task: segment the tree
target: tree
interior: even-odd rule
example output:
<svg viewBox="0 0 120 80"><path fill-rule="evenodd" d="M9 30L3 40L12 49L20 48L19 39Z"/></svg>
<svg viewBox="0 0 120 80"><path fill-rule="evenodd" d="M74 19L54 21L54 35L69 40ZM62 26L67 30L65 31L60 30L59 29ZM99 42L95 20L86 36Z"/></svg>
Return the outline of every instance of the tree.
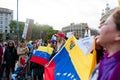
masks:
<svg viewBox="0 0 120 80"><path fill-rule="evenodd" d="M25 23L23 22L19 22L19 38L22 38L22 36L24 28Z"/></svg>
<svg viewBox="0 0 120 80"><path fill-rule="evenodd" d="M10 26L10 30L11 34L13 30L14 32L14 34L17 35L16 32L16 25L17 25L15 20L12 20L9 25ZM25 23L20 21L18 22L19 30L19 38L21 39L24 27Z"/></svg>
<svg viewBox="0 0 120 80"><path fill-rule="evenodd" d="M52 35L57 33L58 31L59 30L54 30L52 26L46 25L34 24L32 27L32 33L31 38L32 40L41 39L42 38L44 42L47 42L48 39L51 39ZM19 38L21 39L24 27L25 23L24 22L20 22L18 23L19 27ZM16 21L14 20L12 21L11 21L9 25L10 27L11 32L14 31L16 36Z"/></svg>
<svg viewBox="0 0 120 80"><path fill-rule="evenodd" d="M0 33L0 42L4 41L3 40L3 33Z"/></svg>
<svg viewBox="0 0 120 80"><path fill-rule="evenodd" d="M34 25L32 29L32 38L33 40L40 39L42 38L44 42L47 42L47 40L51 39L52 35L57 33L58 31L59 30L54 30L52 26L47 25L43 25L35 24Z"/></svg>

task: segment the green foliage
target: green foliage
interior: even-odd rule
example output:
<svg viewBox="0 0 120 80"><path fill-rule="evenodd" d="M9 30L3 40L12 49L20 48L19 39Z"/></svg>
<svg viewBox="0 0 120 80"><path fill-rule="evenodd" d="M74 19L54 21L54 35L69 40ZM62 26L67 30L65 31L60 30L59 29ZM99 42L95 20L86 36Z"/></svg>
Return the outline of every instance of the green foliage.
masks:
<svg viewBox="0 0 120 80"><path fill-rule="evenodd" d="M59 31L57 30L53 30L53 27L48 25L42 25L34 24L34 25L32 29L32 38L33 40L40 39L41 39L41 37L46 44L47 40L51 39L52 35L57 33Z"/></svg>
<svg viewBox="0 0 120 80"><path fill-rule="evenodd" d="M19 22L19 37L22 38L22 36L24 28L25 23L23 22Z"/></svg>
<svg viewBox="0 0 120 80"><path fill-rule="evenodd" d="M35 24L32 26L32 32L31 39L34 40L41 39L42 38L44 42L47 42L47 40L51 39L52 35L57 33L58 31L59 30L54 30L52 26L47 25L43 25ZM18 23L19 27L19 39L21 39L24 27L25 23L24 22L20 22ZM16 21L14 20L12 21L11 21L9 25L10 27L11 32L14 31L15 36L16 34Z"/></svg>
<svg viewBox="0 0 120 80"><path fill-rule="evenodd" d="M13 30L15 35L16 35L16 26L17 28L16 24L17 24L15 20L14 20L12 21L11 21L9 25L10 26L10 30L11 34ZM18 22L19 30L19 36L20 40L23 32L23 31L25 23L23 22Z"/></svg>
<svg viewBox="0 0 120 80"><path fill-rule="evenodd" d="M4 41L3 40L3 33L0 33L0 42Z"/></svg>

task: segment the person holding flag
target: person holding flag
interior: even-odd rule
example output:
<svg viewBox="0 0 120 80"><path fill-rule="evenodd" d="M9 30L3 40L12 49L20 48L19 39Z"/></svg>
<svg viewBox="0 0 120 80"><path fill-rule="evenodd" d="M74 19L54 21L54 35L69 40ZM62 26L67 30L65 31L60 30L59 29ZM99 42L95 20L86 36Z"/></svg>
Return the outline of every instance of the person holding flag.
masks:
<svg viewBox="0 0 120 80"><path fill-rule="evenodd" d="M45 80L88 80L91 72L94 69L92 69L96 64L97 63L93 61L97 61L94 59L96 52L95 54L95 50L93 50L93 54L88 54L90 53L86 54L84 53L83 49L80 48L81 44L80 43L80 47L77 42L78 42L76 38L75 38L74 35L70 36L69 36L66 42L58 52L49 62L46 66L45 64L44 79ZM87 40L92 39L92 41L89 43L94 43L94 37L90 37L92 38L88 38ZM86 42L86 39L85 39L81 41L81 43L85 40ZM85 46L84 46L85 48L87 47ZM88 52L88 49L87 50Z"/></svg>
<svg viewBox="0 0 120 80"><path fill-rule="evenodd" d="M50 59L62 48L66 41L65 39L66 37L64 33L63 32L59 32L53 36L55 36L54 39L55 37L57 42L56 43L56 47L55 47L53 52L50 57ZM53 42L54 40L52 36Z"/></svg>

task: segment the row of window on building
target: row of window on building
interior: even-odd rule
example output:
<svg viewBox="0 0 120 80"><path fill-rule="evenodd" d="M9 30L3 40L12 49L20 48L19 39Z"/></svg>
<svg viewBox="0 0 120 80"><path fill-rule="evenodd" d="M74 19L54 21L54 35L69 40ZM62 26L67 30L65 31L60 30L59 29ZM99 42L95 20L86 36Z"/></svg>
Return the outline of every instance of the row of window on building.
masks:
<svg viewBox="0 0 120 80"><path fill-rule="evenodd" d="M6 18L8 16L7 12L6 14L4 13L0 13L0 16L4 16L5 14Z"/></svg>
<svg viewBox="0 0 120 80"><path fill-rule="evenodd" d="M0 21L0 25L3 24L8 24L8 20L2 21L1 19Z"/></svg>
<svg viewBox="0 0 120 80"><path fill-rule="evenodd" d="M8 14L2 13L0 13L0 33L7 32L8 32L7 28L8 29L7 23L8 25ZM5 23L6 25L7 26L4 25ZM5 28L5 32L4 30Z"/></svg>

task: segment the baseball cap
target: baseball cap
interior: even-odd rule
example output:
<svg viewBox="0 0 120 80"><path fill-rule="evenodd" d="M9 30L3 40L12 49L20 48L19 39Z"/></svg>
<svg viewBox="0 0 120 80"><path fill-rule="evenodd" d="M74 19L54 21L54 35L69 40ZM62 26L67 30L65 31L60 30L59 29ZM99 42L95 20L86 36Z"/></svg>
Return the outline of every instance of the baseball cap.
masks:
<svg viewBox="0 0 120 80"><path fill-rule="evenodd" d="M65 34L63 32L59 32L56 34L55 35L57 38L58 36L61 37L65 38Z"/></svg>

